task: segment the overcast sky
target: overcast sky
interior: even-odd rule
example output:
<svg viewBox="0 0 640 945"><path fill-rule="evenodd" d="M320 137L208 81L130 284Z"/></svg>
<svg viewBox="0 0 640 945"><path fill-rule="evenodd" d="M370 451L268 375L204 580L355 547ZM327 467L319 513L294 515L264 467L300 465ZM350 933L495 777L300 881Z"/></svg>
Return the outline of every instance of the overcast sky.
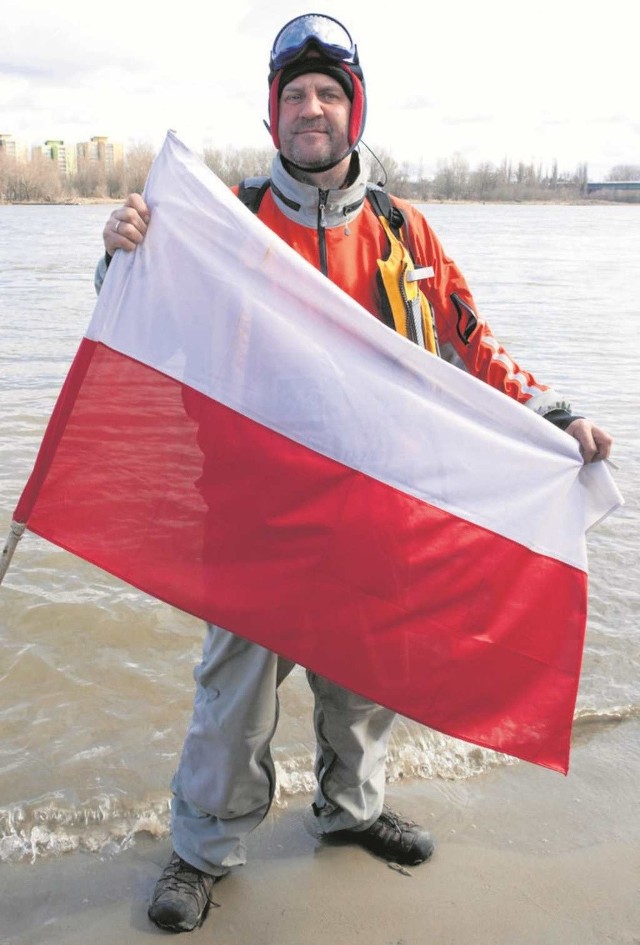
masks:
<svg viewBox="0 0 640 945"><path fill-rule="evenodd" d="M586 161L591 179L597 179L617 164L640 164L640 114L636 26L630 22L629 0L610 0L593 14L586 3L573 0L537 0L529 4L503 0L462 0L376 4L369 0L304 4L282 0L212 0L208 3L184 0L165 5L147 0L112 0L102 3L73 0L24 0L9 7L9 0L0 0L2 31L0 46L0 133L9 133L31 145L55 137L73 143L101 133L126 144L147 143L158 148L169 127L197 152L205 145L270 146L262 121L266 116L268 52L274 35L287 19L304 12L326 12L342 20L357 41L368 89L367 143L433 173L438 163L460 152L473 167L484 161L532 161L570 171Z"/></svg>

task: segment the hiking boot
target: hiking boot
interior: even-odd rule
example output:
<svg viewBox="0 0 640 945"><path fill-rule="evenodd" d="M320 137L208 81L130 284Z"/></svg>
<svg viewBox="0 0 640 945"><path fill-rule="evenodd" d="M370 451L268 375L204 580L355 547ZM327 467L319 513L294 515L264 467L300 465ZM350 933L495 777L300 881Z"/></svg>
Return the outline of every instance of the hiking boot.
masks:
<svg viewBox="0 0 640 945"><path fill-rule="evenodd" d="M386 805L378 818L367 830L343 830L326 836L357 843L376 855L390 862L406 865L417 865L427 860L432 856L435 846L433 839L427 831L415 823L402 818Z"/></svg>
<svg viewBox="0 0 640 945"><path fill-rule="evenodd" d="M169 862L156 884L148 911L149 918L160 928L174 932L190 931L202 924L206 916L211 902L210 895L211 890L218 877L207 874L191 866L179 857L177 853L173 852Z"/></svg>

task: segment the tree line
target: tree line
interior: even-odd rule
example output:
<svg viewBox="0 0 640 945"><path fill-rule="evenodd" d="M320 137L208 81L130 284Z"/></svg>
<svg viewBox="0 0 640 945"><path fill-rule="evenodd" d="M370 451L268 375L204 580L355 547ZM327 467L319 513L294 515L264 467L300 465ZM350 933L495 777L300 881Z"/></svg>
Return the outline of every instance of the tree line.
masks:
<svg viewBox="0 0 640 945"><path fill-rule="evenodd" d="M156 155L151 146L142 143L129 149L124 160L116 162L112 165L86 159L79 161L76 169L69 175L61 173L55 161L41 154L35 155L29 160L18 160L0 152L0 202L11 203L72 203L80 199L124 198L128 193L142 191L150 167Z"/></svg>
<svg viewBox="0 0 640 945"><path fill-rule="evenodd" d="M580 163L573 172L561 172L556 161L548 168L536 163L513 162L506 158L498 165L488 162L482 162L473 168L459 153L439 163L435 174L430 177L411 169L410 165L397 162L391 156L383 154L381 160L388 174L387 189L398 196L419 201L519 202L523 201L576 202L585 199L588 176L588 164ZM608 181L640 181L640 165L617 165L604 178ZM607 191L590 194L588 199L609 200L640 201L640 192Z"/></svg>
<svg viewBox="0 0 640 945"><path fill-rule="evenodd" d="M392 194L417 201L530 201L571 202L585 199L588 167L586 163L579 164L572 173L560 172L556 161L547 169L540 164L516 162L506 159L499 165L485 161L472 168L465 158L458 154L440 162L432 176L406 162L399 162L387 151L379 148L370 158L372 179L381 181ZM124 198L129 192L141 192L156 152L148 144L138 144L128 150L124 159L110 166L87 160L80 162L75 172L68 176L59 173L56 163L41 154L23 162L0 153L0 203L49 203L72 202L83 199ZM268 174L273 156L272 148L228 147L223 149L205 148L203 156L205 163L229 186L247 177ZM640 165L616 165L604 179L611 181L640 180ZM611 200L640 201L640 192L609 192L588 195L590 200Z"/></svg>

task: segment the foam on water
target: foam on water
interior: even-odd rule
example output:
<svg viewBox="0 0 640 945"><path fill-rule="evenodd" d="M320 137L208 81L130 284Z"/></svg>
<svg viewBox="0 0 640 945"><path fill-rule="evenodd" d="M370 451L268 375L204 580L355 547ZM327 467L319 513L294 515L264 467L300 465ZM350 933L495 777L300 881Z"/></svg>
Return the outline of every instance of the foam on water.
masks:
<svg viewBox="0 0 640 945"><path fill-rule="evenodd" d="M86 805L73 808L61 806L54 797L0 811L0 862L14 862L54 856L76 851L105 853L128 848L135 841L135 835L144 832L156 837L164 837L169 831L169 800L164 797L130 805L115 797L103 796Z"/></svg>
<svg viewBox="0 0 640 945"><path fill-rule="evenodd" d="M113 855L132 846L137 835L144 833L159 839L168 837L170 829L170 795L161 793L138 803L115 795L101 795L77 807L65 805L60 795L51 795L26 804L0 809L0 862L32 861L78 851ZM496 768L522 763L515 758L462 742L403 719L398 719L391 737L386 780L394 782L410 779L468 780ZM314 755L303 743L291 748L278 747L274 753L277 782L273 804L280 808L286 807L289 799L302 794L311 796L315 788ZM614 707L608 710L583 710L577 713L574 728L574 743L583 743L595 737L603 727L640 718L640 705Z"/></svg>
<svg viewBox="0 0 640 945"><path fill-rule="evenodd" d="M54 856L79 850L100 853L126 849L135 841L136 834L147 833L159 838L168 835L170 798L167 793L138 802L113 795L101 795L84 804L69 807L60 796L52 795L28 803L0 809L0 862L14 862ZM401 722L393 736L389 754L388 779L394 781L410 778L437 778L456 779L467 778L499 765L516 763L514 759L450 739L429 730L403 731L405 723ZM284 808L292 796L312 793L315 786L313 753L301 745L298 752L283 748L274 752L277 782L273 805Z"/></svg>

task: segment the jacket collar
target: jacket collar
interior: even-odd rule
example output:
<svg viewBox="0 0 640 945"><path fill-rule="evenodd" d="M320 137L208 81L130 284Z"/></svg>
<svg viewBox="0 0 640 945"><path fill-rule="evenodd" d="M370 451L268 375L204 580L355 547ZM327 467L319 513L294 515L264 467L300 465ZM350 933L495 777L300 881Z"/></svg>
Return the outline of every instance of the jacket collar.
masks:
<svg viewBox="0 0 640 945"><path fill-rule="evenodd" d="M271 174L272 193L277 206L286 217L304 226L314 228L318 228L318 211L321 195L326 193L326 200L324 212L324 224L326 228L344 226L360 212L365 199L367 182L366 173L361 164L359 155L355 151L352 160L357 162L357 173L353 182L343 189L323 191L312 185L301 182L292 177L285 168L278 152L274 157Z"/></svg>

